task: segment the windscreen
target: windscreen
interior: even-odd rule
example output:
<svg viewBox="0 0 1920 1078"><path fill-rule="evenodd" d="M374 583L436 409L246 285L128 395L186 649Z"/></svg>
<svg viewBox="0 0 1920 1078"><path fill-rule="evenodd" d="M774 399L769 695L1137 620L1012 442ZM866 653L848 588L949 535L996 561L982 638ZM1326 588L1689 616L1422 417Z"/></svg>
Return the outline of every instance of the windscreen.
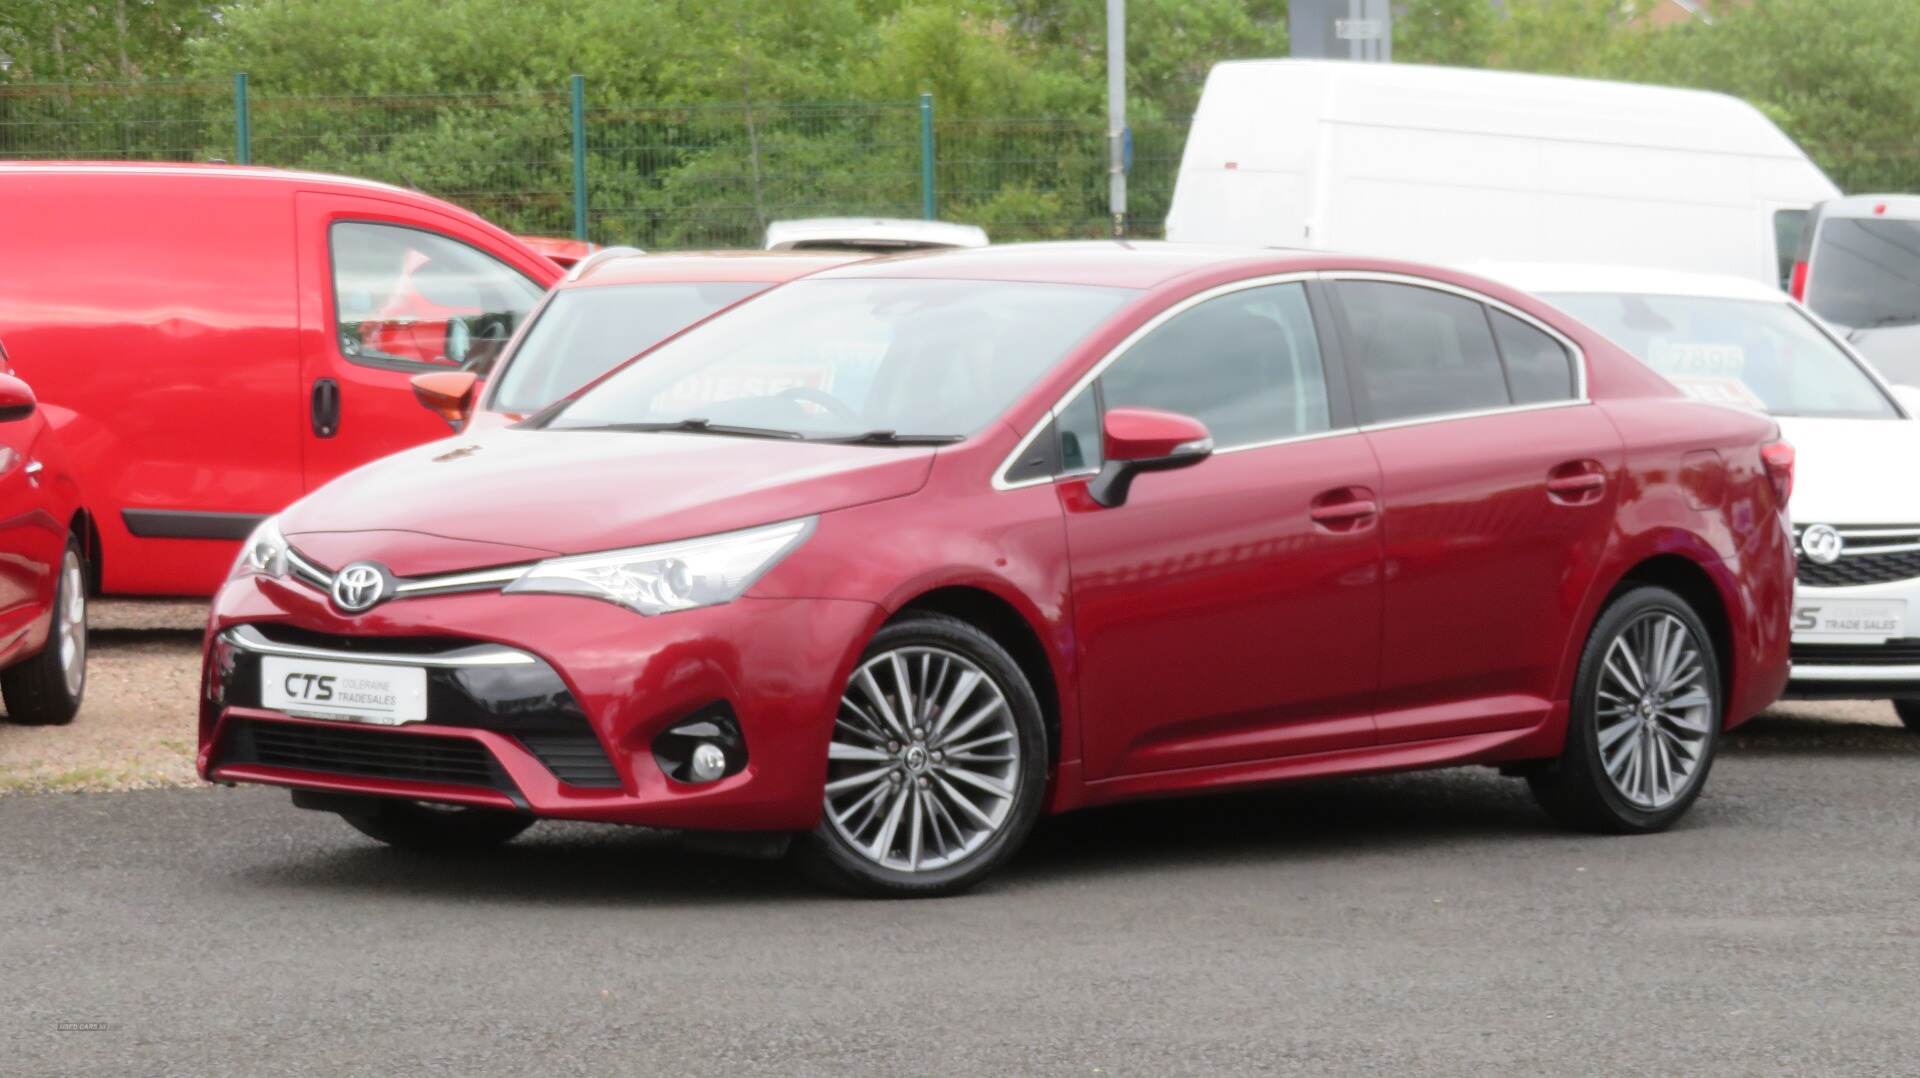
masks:
<svg viewBox="0 0 1920 1078"><path fill-rule="evenodd" d="M580 287L560 290L553 296L499 372L492 408L502 412L532 413L580 388L614 367L696 321L769 286L758 282L720 283L653 283Z"/></svg>
<svg viewBox="0 0 1920 1078"><path fill-rule="evenodd" d="M1136 293L1129 289L974 280L845 278L805 280L774 290L661 346L641 362L628 366L563 407L546 425L563 429L684 424L744 427L808 438L851 438L878 432L905 436L964 437L987 425L1083 338Z"/></svg>
<svg viewBox="0 0 1920 1078"><path fill-rule="evenodd" d="M1898 418L1890 400L1846 351L1789 302L1664 295L1569 293L1543 297L1585 322L1650 365L1691 396L1785 416Z"/></svg>
<svg viewBox="0 0 1920 1078"><path fill-rule="evenodd" d="M1920 221L1880 218L1826 217L1819 226L1811 256L1807 301L1809 308L1829 322L1852 329L1871 329L1920 323Z"/></svg>

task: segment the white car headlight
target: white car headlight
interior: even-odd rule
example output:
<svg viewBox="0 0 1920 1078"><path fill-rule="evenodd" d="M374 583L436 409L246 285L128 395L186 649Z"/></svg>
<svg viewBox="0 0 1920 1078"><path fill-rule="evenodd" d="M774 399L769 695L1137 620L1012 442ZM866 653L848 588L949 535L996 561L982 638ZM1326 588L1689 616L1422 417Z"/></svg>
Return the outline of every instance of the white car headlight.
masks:
<svg viewBox="0 0 1920 1078"><path fill-rule="evenodd" d="M287 544L279 529L276 517L269 517L256 527L243 546L230 574L230 578L257 575L279 578L285 576L287 567Z"/></svg>
<svg viewBox="0 0 1920 1078"><path fill-rule="evenodd" d="M504 592L574 594L612 601L646 616L725 603L736 598L810 535L818 518L807 518L669 543L553 559L536 564L504 588Z"/></svg>

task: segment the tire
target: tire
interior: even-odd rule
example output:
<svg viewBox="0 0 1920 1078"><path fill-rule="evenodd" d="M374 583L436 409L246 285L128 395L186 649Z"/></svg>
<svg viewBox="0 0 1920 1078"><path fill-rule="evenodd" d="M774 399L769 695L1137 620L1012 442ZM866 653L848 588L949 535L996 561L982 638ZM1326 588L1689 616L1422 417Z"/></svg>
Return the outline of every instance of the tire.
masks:
<svg viewBox="0 0 1920 1078"><path fill-rule="evenodd" d="M1665 829L1683 815L1699 795L1713 762L1724 720L1724 694L1711 637L1696 612L1679 595L1659 586L1638 586L1614 599L1597 619L1581 657L1572 697L1565 748L1558 761L1527 776L1534 795L1551 816L1567 827L1602 833L1650 833ZM1655 664L1682 632L1679 655L1668 669ZM1620 657L1623 650L1637 659L1630 663Z"/></svg>
<svg viewBox="0 0 1920 1078"><path fill-rule="evenodd" d="M925 613L886 625L872 639L843 694L826 763L823 822L795 843L793 854L807 874L825 885L858 894L889 897L921 897L958 893L988 876L1021 848L1042 808L1046 792L1048 743L1040 704L1032 686L1004 647L976 627L948 616ZM914 704L903 707L900 672Z"/></svg>
<svg viewBox="0 0 1920 1078"><path fill-rule="evenodd" d="M88 569L78 541L69 535L57 581L47 642L38 653L0 672L0 696L4 697L9 721L25 725L64 725L71 722L80 708L84 694L88 645L86 619Z"/></svg>
<svg viewBox="0 0 1920 1078"><path fill-rule="evenodd" d="M1907 729L1914 732L1920 733L1920 699L1893 700L1893 705L1897 716Z"/></svg>
<svg viewBox="0 0 1920 1078"><path fill-rule="evenodd" d="M536 821L531 814L484 808L429 805L413 801L380 799L367 805L365 809L340 812L341 818L363 834L394 847L425 853L468 853L494 848L514 839Z"/></svg>

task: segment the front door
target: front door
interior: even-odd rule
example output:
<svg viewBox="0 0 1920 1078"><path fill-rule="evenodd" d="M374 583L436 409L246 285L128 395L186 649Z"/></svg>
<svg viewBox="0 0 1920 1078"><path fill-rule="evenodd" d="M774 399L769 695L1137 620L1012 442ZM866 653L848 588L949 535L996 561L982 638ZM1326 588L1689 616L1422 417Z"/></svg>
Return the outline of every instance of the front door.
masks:
<svg viewBox="0 0 1920 1078"><path fill-rule="evenodd" d="M1576 358L1565 343L1530 320L1462 293L1398 282L1348 280L1337 283L1355 401L1381 469L1386 582L1377 719L1383 744L1523 727L1540 721L1551 704L1573 627L1611 528L1625 454L1620 436L1601 410L1585 402Z"/></svg>
<svg viewBox="0 0 1920 1078"><path fill-rule="evenodd" d="M1305 282L1293 281L1247 286L1187 307L1138 340L1059 413L1063 457L1068 467L1098 467L1100 412L1107 407L1146 406L1193 416L1207 425L1217 445L1212 458L1182 471L1140 476L1125 504L1109 509L1092 502L1083 479L1060 485L1066 515L1087 776L1092 780L1370 745L1380 617L1378 470L1364 438L1352 430L1345 391L1327 377Z"/></svg>
<svg viewBox="0 0 1920 1078"><path fill-rule="evenodd" d="M445 421L419 405L413 398L410 377L425 371L456 369L486 359L502 347L543 293L552 271L494 243L490 235L466 222L403 202L307 191L296 197L303 277L321 283L302 292L303 480L309 490L360 464L451 433Z"/></svg>

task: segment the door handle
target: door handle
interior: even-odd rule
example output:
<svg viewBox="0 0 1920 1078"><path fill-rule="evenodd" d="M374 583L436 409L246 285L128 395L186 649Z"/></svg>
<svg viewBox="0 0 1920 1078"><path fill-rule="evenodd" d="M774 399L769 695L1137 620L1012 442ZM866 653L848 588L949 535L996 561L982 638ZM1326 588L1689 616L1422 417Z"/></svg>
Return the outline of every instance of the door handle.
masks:
<svg viewBox="0 0 1920 1078"><path fill-rule="evenodd" d="M311 426L315 437L330 438L336 434L339 426L341 397L338 383L330 378L319 378L313 384L311 400Z"/></svg>
<svg viewBox="0 0 1920 1078"><path fill-rule="evenodd" d="M1561 464L1550 471L1546 481L1546 489L1550 498L1558 503L1572 505L1590 504L1599 500L1606 486L1606 477L1600 463L1590 460L1578 460Z"/></svg>
<svg viewBox="0 0 1920 1078"><path fill-rule="evenodd" d="M1358 487L1345 487L1325 492L1315 498L1309 509L1309 518L1325 530L1339 532L1358 531L1370 526L1381 510L1371 490Z"/></svg>

